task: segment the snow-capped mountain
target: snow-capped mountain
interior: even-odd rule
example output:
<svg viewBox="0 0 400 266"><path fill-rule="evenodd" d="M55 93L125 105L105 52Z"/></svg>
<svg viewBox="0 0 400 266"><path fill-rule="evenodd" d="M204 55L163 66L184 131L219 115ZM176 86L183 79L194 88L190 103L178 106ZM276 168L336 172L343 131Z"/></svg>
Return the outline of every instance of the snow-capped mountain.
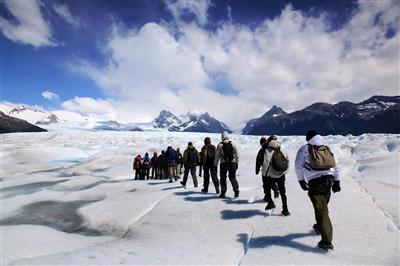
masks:
<svg viewBox="0 0 400 266"><path fill-rule="evenodd" d="M24 104L15 104L7 102L0 103L0 110L6 114L10 116L24 120L30 123L45 126L53 126L59 124L75 124L79 127L86 128L97 121L101 121L102 120L92 115L86 115L70 111L62 110L49 111L37 106L31 106Z"/></svg>
<svg viewBox="0 0 400 266"><path fill-rule="evenodd" d="M287 135L301 135L311 128L315 129L320 133L325 135L330 134L338 134L345 135L349 134L358 135L365 133L400 133L400 123L392 123L389 121L400 121L400 96L374 96L367 100L359 103L353 103L344 101L336 104L322 103L324 102L315 103L299 111L268 118L263 121L256 119L249 122L253 127L249 129L249 127L243 129L243 134L256 135L268 135L272 134ZM266 113L263 117L268 115Z"/></svg>
<svg viewBox="0 0 400 266"><path fill-rule="evenodd" d="M2 103L0 106L0 110L9 116L24 120L32 124L37 124L46 125L54 123L58 123L60 120L55 114L42 110L39 108L29 106L23 104L17 105L9 103Z"/></svg>
<svg viewBox="0 0 400 266"><path fill-rule="evenodd" d="M158 117L153 120L154 128L161 129L167 129L168 131L187 132L199 132L220 133L226 131L230 133L232 132L227 125L219 121L211 116L206 112L202 113L204 111L198 110L191 110L186 114L178 117L169 111L163 110Z"/></svg>
<svg viewBox="0 0 400 266"><path fill-rule="evenodd" d="M36 122L37 125L46 125L58 123L60 122L60 119L54 114L50 114L49 116Z"/></svg>
<svg viewBox="0 0 400 266"><path fill-rule="evenodd" d="M153 120L154 126L154 128L168 128L174 126L176 126L182 124L182 120L169 111L165 110L162 110L158 116Z"/></svg>
<svg viewBox="0 0 400 266"><path fill-rule="evenodd" d="M15 118L21 119L33 124L39 125L48 129L56 130L63 129L79 129L90 130L102 125L102 120L97 117L93 115L88 115L70 111L62 110L49 111L37 106L31 106L24 104L15 104L7 102L0 103L0 110L4 112L5 114ZM105 123L109 121L104 121Z"/></svg>
<svg viewBox="0 0 400 266"><path fill-rule="evenodd" d="M200 115L191 114L189 117L189 121L184 122L184 123L177 127L172 127L171 126L170 131L196 132L221 133L224 131L227 131L228 133L232 133L232 132L227 125L222 122L219 121L211 116L207 113L205 113Z"/></svg>

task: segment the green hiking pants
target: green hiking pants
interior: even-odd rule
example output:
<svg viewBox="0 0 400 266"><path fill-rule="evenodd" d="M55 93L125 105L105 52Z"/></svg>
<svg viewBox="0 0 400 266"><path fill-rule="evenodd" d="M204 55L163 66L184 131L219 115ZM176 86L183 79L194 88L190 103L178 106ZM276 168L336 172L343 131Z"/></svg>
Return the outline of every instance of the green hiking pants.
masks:
<svg viewBox="0 0 400 266"><path fill-rule="evenodd" d="M316 223L321 233L322 242L331 244L333 236L333 230L331 222L329 215L328 204L330 199L333 176L327 175L329 176L322 176L318 178L308 181L309 189L308 194L310 198L314 208L315 216Z"/></svg>

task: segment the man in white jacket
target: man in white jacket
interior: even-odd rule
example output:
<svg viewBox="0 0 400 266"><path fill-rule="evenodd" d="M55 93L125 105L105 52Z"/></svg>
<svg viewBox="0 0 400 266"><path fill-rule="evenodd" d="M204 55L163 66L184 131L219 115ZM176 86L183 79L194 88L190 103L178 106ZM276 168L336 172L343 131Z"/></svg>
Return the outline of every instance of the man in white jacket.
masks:
<svg viewBox="0 0 400 266"><path fill-rule="evenodd" d="M281 151L285 158L284 158L288 167L289 162L287 153L281 149L281 145L277 140L276 136L270 136L268 139L268 146L265 150L264 155L264 160L262 166L262 175L266 185L265 194L265 198L267 202L266 210L269 210L275 208L275 205L272 199L271 194L271 189L277 184L279 192L281 196L282 204L282 213L285 217L291 214L288 210L286 193L285 184L285 174L287 173L288 169L281 171L274 169L272 160L275 152Z"/></svg>
<svg viewBox="0 0 400 266"><path fill-rule="evenodd" d="M239 197L239 186L238 182L236 178L236 173L238 166L239 160L239 156L238 151L235 145L231 141L227 132L225 130L220 137L222 141L218 144L214 162L214 166L218 166L218 162L220 161L220 181L221 191L220 198L224 198L227 190L227 184L226 180L228 175L233 188L235 198Z"/></svg>
<svg viewBox="0 0 400 266"><path fill-rule="evenodd" d="M306 138L307 144L302 146L297 153L296 157L295 166L296 174L301 187L303 190L307 191L313 205L315 213L316 224L312 225L317 234L321 234L321 240L318 244L319 247L325 250L333 249L332 241L333 235L333 230L329 215L328 205L331 194L331 189L335 193L340 191L340 170L338 166L336 158L335 159L335 166L331 168L323 170L315 170L311 168L309 149L311 145L320 146L325 145L324 139L314 130L309 130L306 134Z"/></svg>

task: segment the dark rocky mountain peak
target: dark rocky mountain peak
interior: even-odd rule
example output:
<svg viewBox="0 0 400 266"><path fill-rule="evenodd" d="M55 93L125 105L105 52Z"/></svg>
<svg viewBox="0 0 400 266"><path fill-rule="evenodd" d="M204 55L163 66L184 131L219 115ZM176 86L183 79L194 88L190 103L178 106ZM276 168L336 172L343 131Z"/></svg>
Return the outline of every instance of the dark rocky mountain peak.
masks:
<svg viewBox="0 0 400 266"><path fill-rule="evenodd" d="M0 133L24 132L46 132L47 130L31 124L27 121L12 117L7 115L0 111Z"/></svg>
<svg viewBox="0 0 400 266"><path fill-rule="evenodd" d="M386 105L392 103L392 105L397 104L395 103L400 103L400 97L399 95L395 96L385 96L375 95L368 99L357 104L358 105L364 105L374 103L378 104L382 104Z"/></svg>
<svg viewBox="0 0 400 266"><path fill-rule="evenodd" d="M251 134L248 132L250 132L256 127L257 127L262 124L266 121L271 119L275 117L277 117L281 115L285 115L286 113L283 109L275 105L273 105L273 107L263 115L261 117L253 119L250 120L243 129L242 132L244 134Z"/></svg>

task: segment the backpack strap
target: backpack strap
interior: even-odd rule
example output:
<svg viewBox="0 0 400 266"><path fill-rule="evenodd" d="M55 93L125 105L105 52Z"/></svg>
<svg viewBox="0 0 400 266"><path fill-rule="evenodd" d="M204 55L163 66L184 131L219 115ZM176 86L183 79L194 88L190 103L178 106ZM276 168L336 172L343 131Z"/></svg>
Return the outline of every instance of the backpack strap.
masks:
<svg viewBox="0 0 400 266"><path fill-rule="evenodd" d="M268 176L268 173L271 166L272 160L272 155L270 159L269 158L269 162L266 172L266 176ZM267 152L267 148L264 148L264 156L269 156L265 153Z"/></svg>
<svg viewBox="0 0 400 266"><path fill-rule="evenodd" d="M311 166L310 164L305 161L304 162L303 167L309 171L312 171ZM310 148L312 148L312 144L308 143L307 144L307 150L309 158L311 156L309 150L310 152Z"/></svg>

